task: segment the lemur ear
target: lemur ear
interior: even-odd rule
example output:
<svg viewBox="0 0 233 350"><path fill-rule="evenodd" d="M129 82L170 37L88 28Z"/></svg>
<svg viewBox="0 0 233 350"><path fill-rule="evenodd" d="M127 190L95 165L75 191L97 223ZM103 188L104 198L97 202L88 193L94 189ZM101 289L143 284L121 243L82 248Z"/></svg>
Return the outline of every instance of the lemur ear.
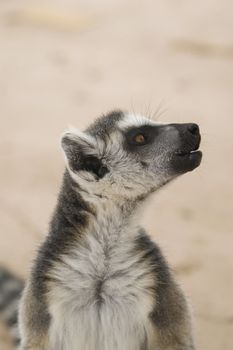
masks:
<svg viewBox="0 0 233 350"><path fill-rule="evenodd" d="M80 131L75 129L71 129L66 132L62 135L61 141L61 145L65 155L66 160L71 171L76 172L81 171L86 171L91 173L95 175L96 177L101 178L108 172L107 168L104 166L98 156L98 150L96 140L92 136Z"/></svg>

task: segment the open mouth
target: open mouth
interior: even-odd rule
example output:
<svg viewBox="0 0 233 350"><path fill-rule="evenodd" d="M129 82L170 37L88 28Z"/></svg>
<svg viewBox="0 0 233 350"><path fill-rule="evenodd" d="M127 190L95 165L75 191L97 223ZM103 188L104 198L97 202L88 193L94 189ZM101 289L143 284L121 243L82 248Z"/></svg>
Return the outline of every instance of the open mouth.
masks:
<svg viewBox="0 0 233 350"><path fill-rule="evenodd" d="M201 136L199 128L197 124L189 123L187 124L176 124L176 128L179 134L179 138L177 144L178 147L175 150L173 147L173 152L171 156L171 166L173 173L177 174L182 174L193 170L199 166L201 162L202 157L202 153L199 149L201 140Z"/></svg>
<svg viewBox="0 0 233 350"><path fill-rule="evenodd" d="M197 150L185 151L178 151L177 150L176 155L182 157L193 155L202 153L201 151L196 149Z"/></svg>
<svg viewBox="0 0 233 350"><path fill-rule="evenodd" d="M194 149L192 150L180 150L176 152L173 158L172 162L173 170L174 170L178 173L183 173L194 170L196 168L200 165L202 157L202 152L198 149Z"/></svg>

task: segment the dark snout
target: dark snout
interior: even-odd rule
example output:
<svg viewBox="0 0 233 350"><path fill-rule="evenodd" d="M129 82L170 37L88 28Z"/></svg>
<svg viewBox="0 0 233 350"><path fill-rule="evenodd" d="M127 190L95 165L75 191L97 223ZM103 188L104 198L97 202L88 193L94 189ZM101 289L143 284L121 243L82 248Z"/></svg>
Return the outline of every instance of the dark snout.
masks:
<svg viewBox="0 0 233 350"><path fill-rule="evenodd" d="M175 151L172 160L171 165L174 172L180 173L184 173L188 171L192 171L193 170L200 165L202 157L202 153L198 150L200 145L201 139L200 130L198 125L193 123L189 123L185 124L172 124L170 125L173 129L177 136L176 139Z"/></svg>
<svg viewBox="0 0 233 350"><path fill-rule="evenodd" d="M197 124L191 123L187 123L189 124L175 124L171 125L178 131L180 145L178 147L177 152L182 154L197 150L198 149L200 144L201 138L199 127Z"/></svg>

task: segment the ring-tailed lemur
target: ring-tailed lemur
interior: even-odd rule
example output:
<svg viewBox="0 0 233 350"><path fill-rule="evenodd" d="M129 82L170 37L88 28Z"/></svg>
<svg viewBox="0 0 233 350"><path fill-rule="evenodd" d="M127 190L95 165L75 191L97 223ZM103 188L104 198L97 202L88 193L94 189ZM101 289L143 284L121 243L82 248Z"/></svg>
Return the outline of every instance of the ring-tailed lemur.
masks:
<svg viewBox="0 0 233 350"><path fill-rule="evenodd" d="M198 150L200 142L200 133L197 124L159 124L142 116L116 111L98 119L84 132L73 129L64 133L61 140L66 162L66 169L57 205L50 226L49 234L40 248L22 297L20 313L21 350L194 350L190 314L186 300L158 247L139 224L141 206L148 196L162 186L178 176L194 169L200 164L202 155Z"/></svg>

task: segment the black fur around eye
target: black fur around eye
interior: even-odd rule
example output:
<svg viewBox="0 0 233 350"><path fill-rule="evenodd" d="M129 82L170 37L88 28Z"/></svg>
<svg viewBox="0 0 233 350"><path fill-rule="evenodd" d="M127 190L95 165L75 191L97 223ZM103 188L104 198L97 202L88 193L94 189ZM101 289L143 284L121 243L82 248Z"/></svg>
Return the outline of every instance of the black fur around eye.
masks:
<svg viewBox="0 0 233 350"><path fill-rule="evenodd" d="M128 145L133 146L142 146L150 143L153 142L154 139L158 133L158 128L155 126L147 125L145 125L140 127L129 129L125 134Z"/></svg>

